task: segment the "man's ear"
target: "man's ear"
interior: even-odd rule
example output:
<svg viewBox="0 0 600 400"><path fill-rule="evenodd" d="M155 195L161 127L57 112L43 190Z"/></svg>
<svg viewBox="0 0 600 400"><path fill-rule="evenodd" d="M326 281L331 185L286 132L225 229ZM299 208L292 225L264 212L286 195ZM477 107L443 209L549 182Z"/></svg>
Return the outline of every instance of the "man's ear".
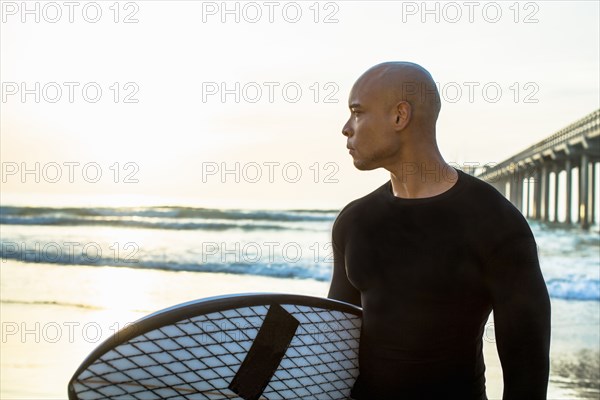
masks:
<svg viewBox="0 0 600 400"><path fill-rule="evenodd" d="M402 130L407 126L410 121L412 114L412 108L411 104L407 101L402 101L397 104L395 111L395 126L396 130Z"/></svg>

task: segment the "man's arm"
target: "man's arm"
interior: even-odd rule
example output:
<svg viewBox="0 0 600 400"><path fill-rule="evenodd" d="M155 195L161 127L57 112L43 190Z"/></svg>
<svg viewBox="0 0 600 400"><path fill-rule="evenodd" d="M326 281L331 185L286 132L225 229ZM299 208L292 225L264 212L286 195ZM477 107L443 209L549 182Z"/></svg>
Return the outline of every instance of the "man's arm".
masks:
<svg viewBox="0 0 600 400"><path fill-rule="evenodd" d="M334 257L334 262L333 275L328 295L327 297L333 299L344 301L361 307L361 301L360 292L348 281L345 265L345 258L343 252L340 251L334 240L332 244Z"/></svg>
<svg viewBox="0 0 600 400"><path fill-rule="evenodd" d="M533 236L525 235L505 241L488 260L488 285L492 299L497 347L502 365L504 382L503 400L522 399L546 399L549 369L550 325L550 302L546 286L540 269L536 244Z"/></svg>

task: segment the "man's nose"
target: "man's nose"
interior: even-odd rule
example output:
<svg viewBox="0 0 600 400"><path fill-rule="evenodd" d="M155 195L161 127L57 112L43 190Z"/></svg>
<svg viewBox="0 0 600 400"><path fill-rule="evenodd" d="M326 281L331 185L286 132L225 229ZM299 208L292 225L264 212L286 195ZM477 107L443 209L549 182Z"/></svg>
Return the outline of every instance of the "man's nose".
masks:
<svg viewBox="0 0 600 400"><path fill-rule="evenodd" d="M347 137L350 137L352 134L351 130L348 123L346 123L343 128L342 130L342 134Z"/></svg>

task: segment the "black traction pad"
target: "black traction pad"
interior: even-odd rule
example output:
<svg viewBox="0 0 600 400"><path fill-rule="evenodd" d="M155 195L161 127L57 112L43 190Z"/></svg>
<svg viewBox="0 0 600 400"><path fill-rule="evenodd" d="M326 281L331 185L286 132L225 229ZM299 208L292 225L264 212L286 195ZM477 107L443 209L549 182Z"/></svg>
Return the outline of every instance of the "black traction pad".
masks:
<svg viewBox="0 0 600 400"><path fill-rule="evenodd" d="M300 322L278 304L272 304L252 345L236 374L229 385L230 389L245 400L258 400L277 369L295 333Z"/></svg>

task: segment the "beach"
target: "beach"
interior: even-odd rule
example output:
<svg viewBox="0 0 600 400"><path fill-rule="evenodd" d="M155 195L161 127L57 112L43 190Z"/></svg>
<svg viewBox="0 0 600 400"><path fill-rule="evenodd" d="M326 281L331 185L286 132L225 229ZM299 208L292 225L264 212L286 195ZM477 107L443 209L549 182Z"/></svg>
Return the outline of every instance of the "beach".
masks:
<svg viewBox="0 0 600 400"><path fill-rule="evenodd" d="M68 380L88 354L103 341L127 324L153 312L190 300L236 293L265 292L290 293L323 297L327 295L332 269L331 231L337 210L234 210L181 207L58 207L2 206L0 220L2 224L0 305L2 329L0 376L0 399L65 399ZM599 238L597 233L551 226L529 221L539 249L540 264L552 303L551 373L548 399L599 399L600 299ZM502 395L502 371L495 345L493 318L491 314L483 336L487 392L490 399L500 399Z"/></svg>
<svg viewBox="0 0 600 400"><path fill-rule="evenodd" d="M285 292L319 296L326 296L327 285L323 282L227 274L159 271L106 267L84 267L8 262L1 265L1 302L2 343L0 371L0 399L65 399L68 381L87 354L119 328L152 312L180 303L205 297L244 292Z"/></svg>
<svg viewBox="0 0 600 400"><path fill-rule="evenodd" d="M93 351L134 322L182 303L232 294L275 293L326 297L336 269L335 295L364 305L363 349L372 348L374 369L363 356L363 377L374 371L395 390L477 375L480 383L480 339L473 336L494 305L499 326L490 313L482 337L487 398L501 400L505 386L495 333L506 332L501 340L508 381L534 390L546 364L536 349L547 349L546 287L552 310L548 400L600 400L600 56L600 1L414 1L20 1L0 0L0 93L0 400L67 399L70 379ZM145 362L170 348L147 352L129 363L130 343L105 365L85 385L129 374L134 367L153 368L129 376L133 388L162 394L145 373L180 391L199 393L193 379L211 381L200 373L244 376L247 370L221 366L225 353L211 345L209 364L193 350L200 340L186 331L176 355L191 354L182 382L167 357ZM267 312L289 322L282 328L262 318L263 335L241 344L287 351L287 359L237 352L232 356L264 375L296 354L283 339L300 336L293 319L271 304ZM486 186L462 205L454 169ZM321 344L315 359L298 352L302 368L312 371L317 359L335 359L336 351ZM257 393L267 379L241 379ZM516 208L487 206L503 196ZM320 389L333 376L317 368ZM536 259L532 242L521 216L528 222L538 250ZM399 207L388 215L383 207ZM293 376L295 386L307 384Z"/></svg>
<svg viewBox="0 0 600 400"><path fill-rule="evenodd" d="M128 268L63 266L14 262L4 262L1 267L2 297L1 309L2 335L0 398L5 399L65 399L68 381L85 356L120 327L147 314L172 305L200 298L231 293L254 292L281 292L320 296L326 296L328 286L326 282L304 279L289 279L216 273L199 273L180 271L152 271ZM597 347L598 302L569 303L563 300L553 300L553 332L552 355L565 363L579 360L568 360L568 355L576 355L578 351L597 352L597 348L590 348L595 341ZM486 365L487 394L490 399L500 399L502 391L502 373L494 342L493 325L489 323L484 339L484 354ZM597 398L597 393L592 390L586 393L571 382L578 377L563 377L553 370L548 399L570 399ZM589 324L576 326L568 318L588 313ZM570 373L577 373L575 369L569 368ZM582 365L580 369L595 367Z"/></svg>

